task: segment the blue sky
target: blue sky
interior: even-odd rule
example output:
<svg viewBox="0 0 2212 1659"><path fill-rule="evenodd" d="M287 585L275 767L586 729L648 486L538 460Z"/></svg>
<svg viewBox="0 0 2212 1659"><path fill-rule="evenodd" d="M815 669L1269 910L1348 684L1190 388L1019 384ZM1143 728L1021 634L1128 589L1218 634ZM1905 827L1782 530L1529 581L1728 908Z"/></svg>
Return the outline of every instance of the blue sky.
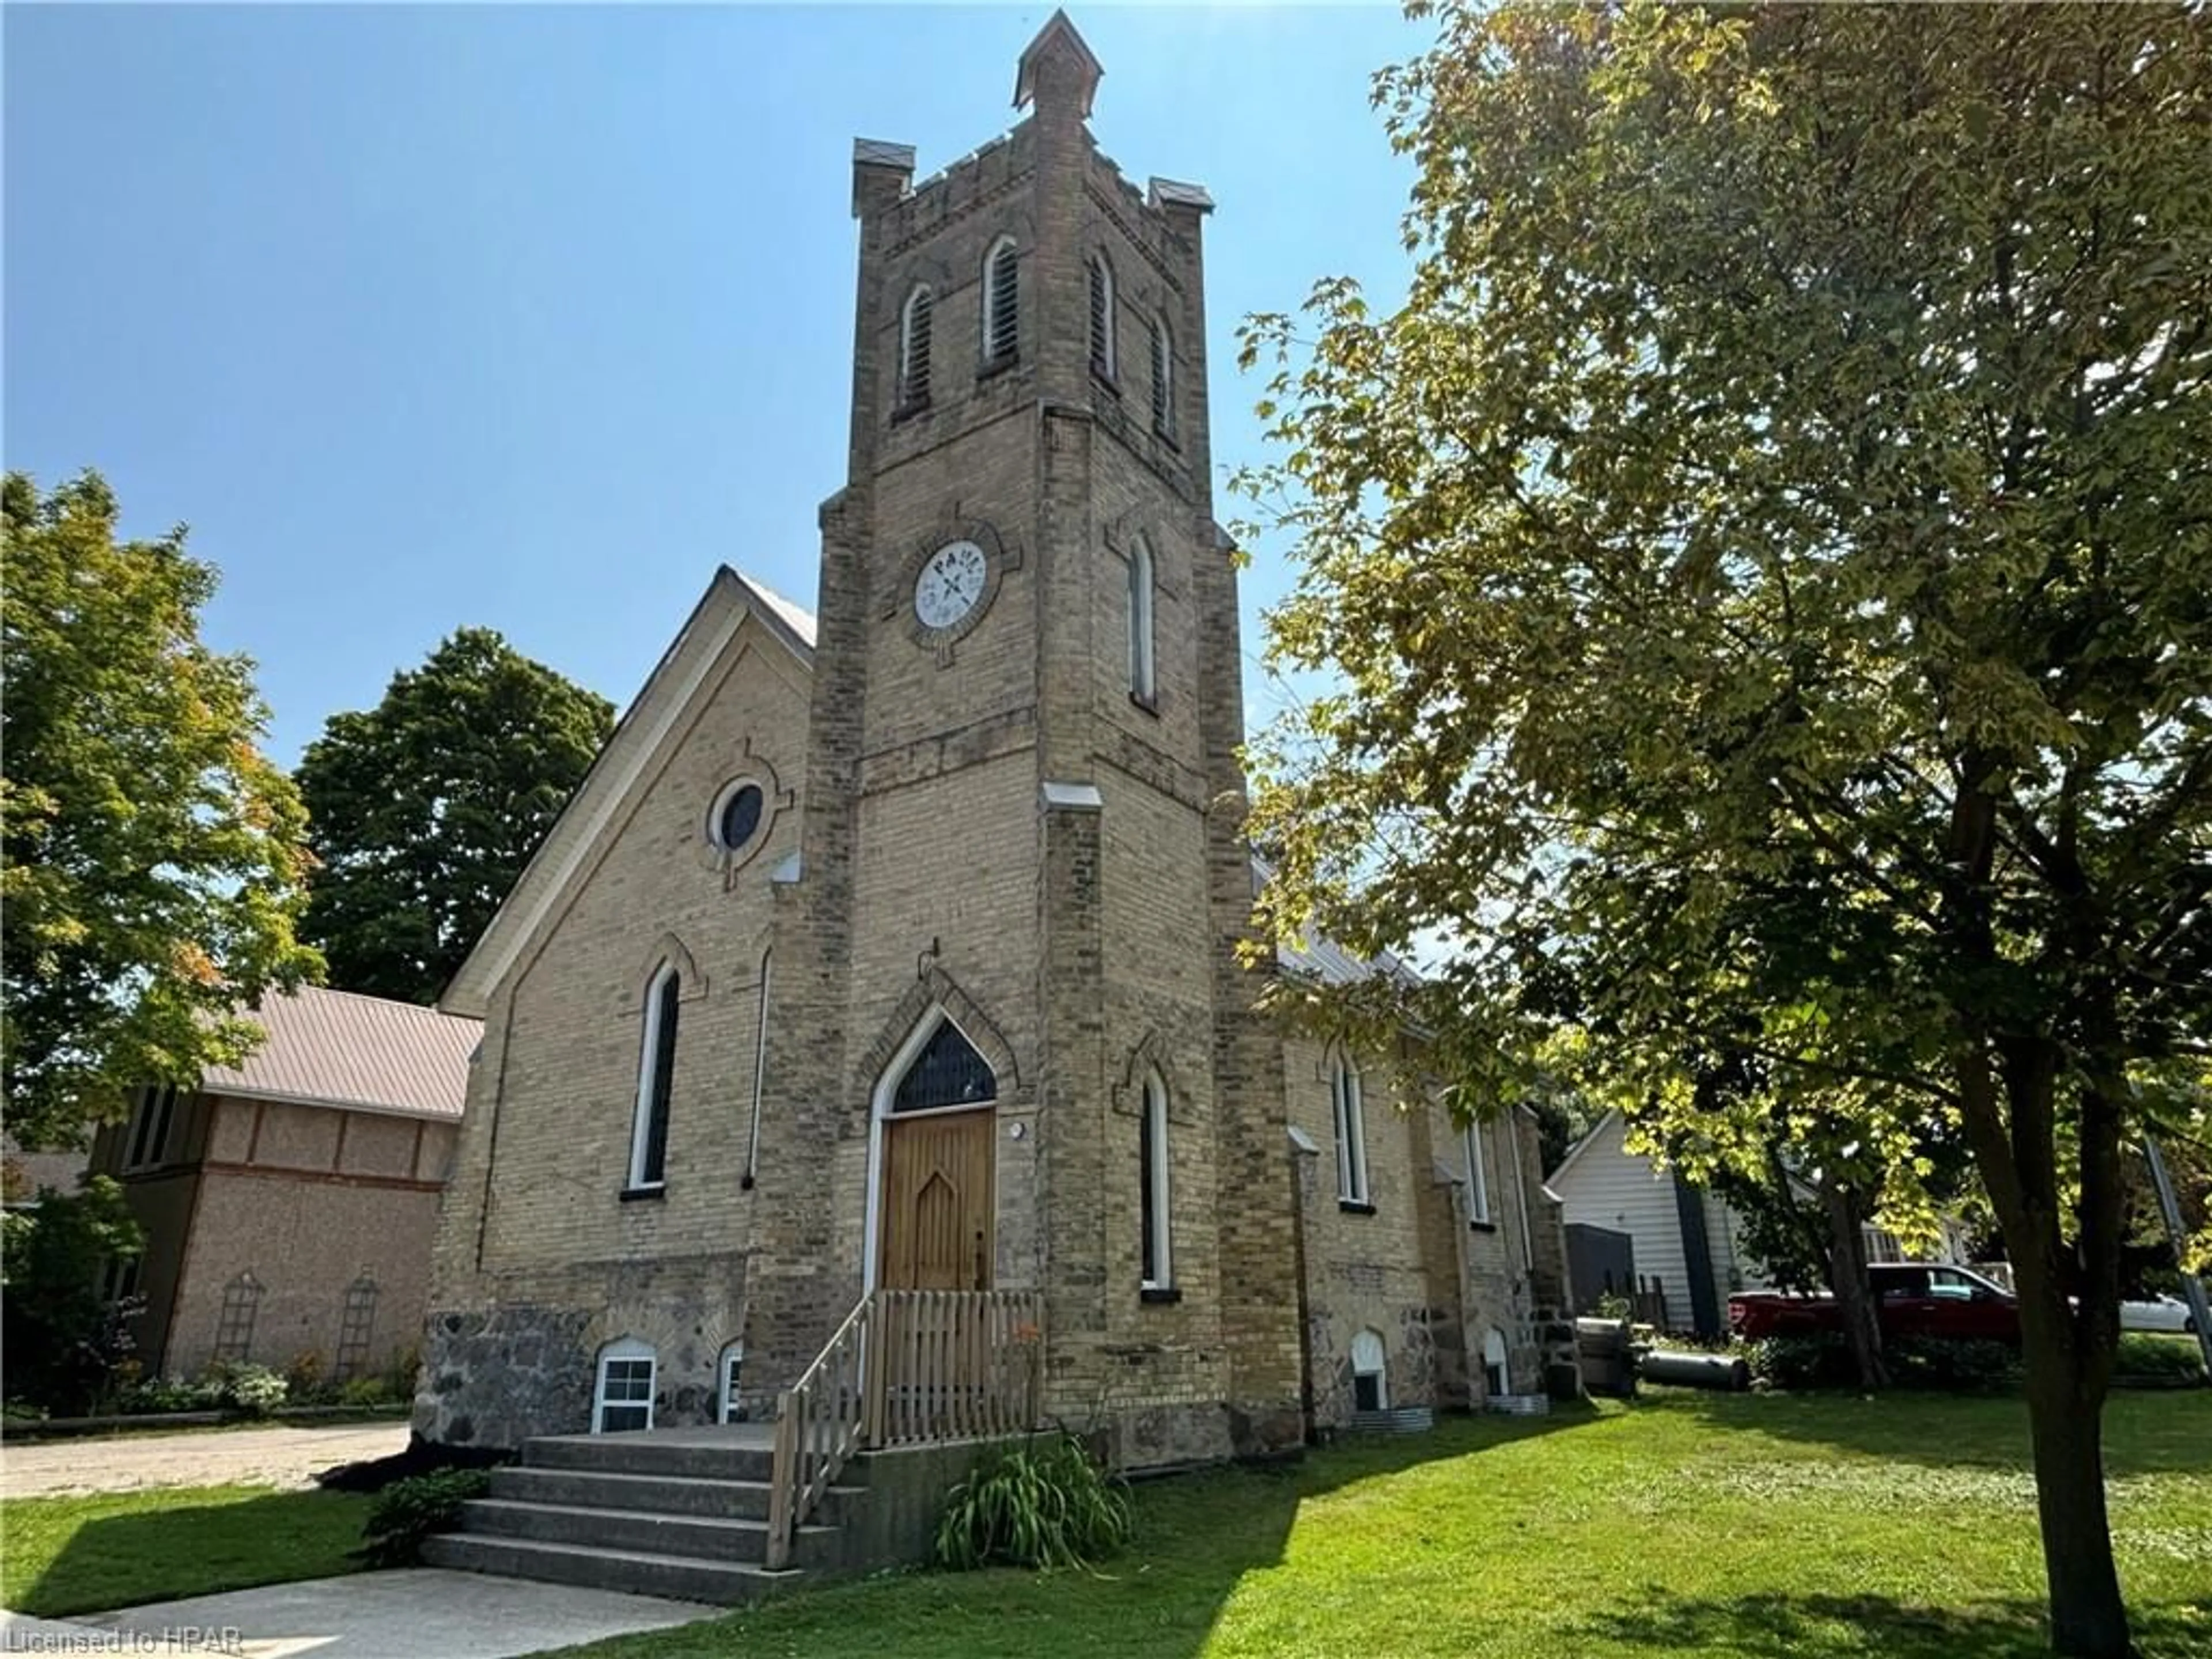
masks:
<svg viewBox="0 0 2212 1659"><path fill-rule="evenodd" d="M136 535L189 522L193 551L223 572L207 636L258 659L275 757L289 764L333 711L368 706L455 627L480 623L621 704L631 697L720 561L811 603L817 574L816 506L842 483L856 235L848 209L853 137L911 143L926 175L1011 125L1014 62L1049 7L7 6L4 9L5 464L49 483L89 465L107 475ZM1316 276L1346 271L1395 296L1405 280L1397 228L1411 178L1366 101L1372 70L1418 52L1426 37L1390 6L1193 9L1123 5L1071 10L1105 68L1091 129L1127 173L1203 181L1218 202L1206 246L1215 457L1224 469L1258 457L1257 381L1234 370L1234 330L1247 313L1295 307ZM1261 648L1255 613L1288 580L1280 548L1260 547L1244 579L1247 656ZM1248 664L1248 708L1257 720L1276 702Z"/></svg>

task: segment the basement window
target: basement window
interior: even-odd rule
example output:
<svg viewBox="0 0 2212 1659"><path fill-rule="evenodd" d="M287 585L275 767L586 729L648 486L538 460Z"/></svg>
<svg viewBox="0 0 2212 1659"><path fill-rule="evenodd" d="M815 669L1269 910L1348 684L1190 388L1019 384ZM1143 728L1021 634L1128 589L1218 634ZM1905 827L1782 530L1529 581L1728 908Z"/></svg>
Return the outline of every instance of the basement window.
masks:
<svg viewBox="0 0 2212 1659"><path fill-rule="evenodd" d="M597 1434L648 1430L653 1426L655 1368L654 1351L636 1339L624 1338L605 1347L599 1356L592 1431Z"/></svg>
<svg viewBox="0 0 2212 1659"><path fill-rule="evenodd" d="M1352 1358L1354 1409L1360 1413L1388 1410L1385 1346L1380 1334L1370 1328L1357 1333L1352 1343Z"/></svg>

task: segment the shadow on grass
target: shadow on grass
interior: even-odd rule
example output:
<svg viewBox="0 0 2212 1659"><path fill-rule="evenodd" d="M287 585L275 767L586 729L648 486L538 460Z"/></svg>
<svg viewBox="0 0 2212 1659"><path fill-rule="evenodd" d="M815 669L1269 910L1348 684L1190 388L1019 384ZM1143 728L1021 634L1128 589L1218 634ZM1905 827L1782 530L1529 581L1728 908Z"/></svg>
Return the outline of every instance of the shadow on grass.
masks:
<svg viewBox="0 0 2212 1659"><path fill-rule="evenodd" d="M1035 1656L1080 1653L1087 1659L1190 1659L1205 1650L1227 1604L1248 1574L1279 1565L1304 1503L1356 1484L1574 1429L1599 1420L1588 1407L1571 1407L1547 1419L1443 1419L1432 1433L1398 1437L1348 1437L1291 1463L1216 1469L1135 1482L1139 1541L1132 1552L1088 1571L1047 1573L1004 1568L963 1573L908 1571L799 1589L714 1621L609 1641L580 1651L603 1659L737 1659L737 1656L789 1652L828 1659L1035 1659Z"/></svg>
<svg viewBox="0 0 2212 1659"><path fill-rule="evenodd" d="M1728 1395L1668 1389L1649 1395L1643 1407L1691 1413L1717 1429L1757 1432L1931 1468L1975 1465L2025 1469L2030 1465L2030 1446L2026 1403L2018 1395L1955 1395L1903 1391L1867 1396L1836 1390ZM2107 1403L2102 1426L2108 1474L2212 1474L2212 1391L2116 1394Z"/></svg>
<svg viewBox="0 0 2212 1659"><path fill-rule="evenodd" d="M13 1610L52 1618L360 1571L362 1563L348 1553L360 1545L368 1498L314 1491L240 1494L225 1501L222 1489L164 1489L26 1499L9 1504L5 1527L5 1603Z"/></svg>
<svg viewBox="0 0 2212 1659"><path fill-rule="evenodd" d="M1726 1601L1673 1599L1654 1587L1647 1607L1594 1615L1577 1628L1583 1638L1646 1648L1655 1652L1728 1656L1732 1659L2048 1659L2043 1604L2022 1601L1990 1601L1956 1609L1931 1609L1877 1596L1753 1595ZM2166 1605L2130 1608L2134 1632L2146 1659L2192 1659L2212 1650L2212 1608Z"/></svg>

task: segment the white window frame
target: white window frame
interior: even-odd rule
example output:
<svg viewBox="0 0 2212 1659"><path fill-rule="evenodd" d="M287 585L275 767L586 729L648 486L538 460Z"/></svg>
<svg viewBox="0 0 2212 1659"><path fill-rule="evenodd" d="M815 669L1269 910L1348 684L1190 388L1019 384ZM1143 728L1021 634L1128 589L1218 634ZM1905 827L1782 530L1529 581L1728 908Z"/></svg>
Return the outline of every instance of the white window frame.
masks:
<svg viewBox="0 0 2212 1659"><path fill-rule="evenodd" d="M1091 369L1110 381L1117 379L1118 353L1115 289L1112 266L1103 252L1093 251L1087 262L1091 306L1091 320L1095 326L1089 358Z"/></svg>
<svg viewBox="0 0 2212 1659"><path fill-rule="evenodd" d="M1481 1224L1494 1224L1484 1149L1482 1144L1483 1123L1478 1119L1469 1122L1464 1132L1465 1153L1468 1181L1468 1200L1470 1222Z"/></svg>
<svg viewBox="0 0 2212 1659"><path fill-rule="evenodd" d="M643 1000L638 1080L628 1170L628 1188L632 1191L655 1191L665 1186L666 1145L664 1138L661 1176L651 1180L645 1179L645 1164L650 1139L654 1099L659 1090L659 1061L660 1024L662 1018L675 1018L681 998L678 964L672 960L663 963L648 983ZM663 989L673 981L678 984L678 996L663 1002ZM672 1076L670 1081L670 1115L672 1121Z"/></svg>
<svg viewBox="0 0 2212 1659"><path fill-rule="evenodd" d="M900 409L918 408L927 404L930 394L930 358L933 343L933 293L925 283L915 286L902 307L899 341L897 399ZM931 338L923 343L918 365L915 325L917 307L931 309Z"/></svg>
<svg viewBox="0 0 2212 1659"><path fill-rule="evenodd" d="M1171 1236L1171 1210L1168 1091L1164 1080L1156 1070L1146 1074L1142 1086L1140 1132L1152 1176L1149 1188L1140 1194L1145 1217L1150 1223L1153 1244L1152 1273L1143 1273L1141 1233L1139 1242L1140 1289L1166 1291L1174 1285Z"/></svg>
<svg viewBox="0 0 2212 1659"><path fill-rule="evenodd" d="M1132 538L1129 550L1127 598L1130 694L1149 708L1158 700L1156 632L1157 571L1147 538L1139 534Z"/></svg>
<svg viewBox="0 0 2212 1659"><path fill-rule="evenodd" d="M981 266L981 301L979 306L981 358L987 366L1018 358L1018 248L1012 235L1001 235L987 251ZM1006 352L994 352L994 340L998 332L1000 295L994 276L1001 254L1017 260L1012 300L1016 315L1008 320L1008 331L1014 342Z"/></svg>
<svg viewBox="0 0 2212 1659"><path fill-rule="evenodd" d="M1498 1397L1510 1393L1510 1349L1501 1329L1492 1325L1486 1332L1483 1346L1483 1374L1486 1397Z"/></svg>
<svg viewBox="0 0 2212 1659"><path fill-rule="evenodd" d="M720 1423L726 1424L744 1420L744 1413L738 1398L738 1388L744 1357L744 1345L741 1340L726 1345L717 1358L718 1417Z"/></svg>
<svg viewBox="0 0 2212 1659"><path fill-rule="evenodd" d="M1334 1057L1330 1072L1333 1116L1335 1133L1340 1203L1370 1204L1364 1131L1364 1089L1359 1072L1348 1055L1340 1050Z"/></svg>
<svg viewBox="0 0 2212 1659"><path fill-rule="evenodd" d="M1371 1409L1384 1411L1390 1409L1388 1376L1388 1347L1379 1332L1369 1328L1355 1333L1351 1347L1351 1359L1354 1386L1354 1406L1358 1409L1358 1378L1371 1375L1376 1380L1376 1403ZM1376 1363L1370 1368L1361 1365L1361 1351L1363 1344L1372 1344Z"/></svg>
<svg viewBox="0 0 2212 1659"><path fill-rule="evenodd" d="M626 1337L604 1346L595 1362L595 1382L592 1432L595 1434L637 1431L629 1428L610 1430L606 1425L606 1415L611 1410L632 1411L642 1408L646 1419L639 1429L648 1431L653 1427L658 1372L656 1351L640 1340ZM609 1397L610 1371L614 1364L633 1365L641 1360L646 1365L644 1395L641 1400L626 1396L618 1400Z"/></svg>

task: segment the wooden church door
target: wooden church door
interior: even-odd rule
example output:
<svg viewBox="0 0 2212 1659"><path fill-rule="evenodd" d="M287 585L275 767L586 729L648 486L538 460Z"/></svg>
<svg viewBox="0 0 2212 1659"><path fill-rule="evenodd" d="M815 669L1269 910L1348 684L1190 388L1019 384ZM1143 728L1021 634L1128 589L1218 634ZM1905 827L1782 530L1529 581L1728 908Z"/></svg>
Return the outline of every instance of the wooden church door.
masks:
<svg viewBox="0 0 2212 1659"><path fill-rule="evenodd" d="M899 1079L883 1127L879 1285L890 1289L968 1291L991 1288L994 1231L995 1077L951 1020L944 1018Z"/></svg>
<svg viewBox="0 0 2212 1659"><path fill-rule="evenodd" d="M885 1125L883 1251L879 1284L887 1288L941 1291L988 1289L991 1284L994 1112L987 1108L890 1121Z"/></svg>

